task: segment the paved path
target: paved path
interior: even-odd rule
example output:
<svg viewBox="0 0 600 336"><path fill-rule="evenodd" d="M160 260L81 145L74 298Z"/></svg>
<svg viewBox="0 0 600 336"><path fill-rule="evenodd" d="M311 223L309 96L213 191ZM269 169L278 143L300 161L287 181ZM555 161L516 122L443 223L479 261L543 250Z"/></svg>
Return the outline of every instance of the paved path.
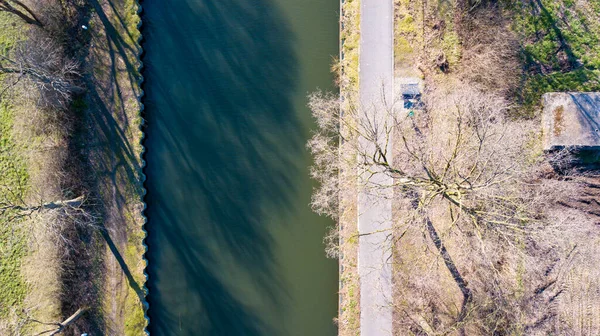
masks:
<svg viewBox="0 0 600 336"><path fill-rule="evenodd" d="M391 195L391 187L381 194L374 194L364 187L359 193L358 208L358 228L361 235L359 239L358 268L360 278L361 308L360 326L362 336L383 336L392 334L392 319L391 296L392 292L391 275L391 242L387 238L390 233L388 229L392 228L392 213L391 200L385 197ZM382 108L384 96L386 101L392 101L393 83L393 0L362 0L360 28L361 32L359 65L360 77L359 94L362 105L370 112L368 117L383 121L386 116ZM369 183L392 184L392 179L381 175L375 175ZM363 141L359 140L359 146L374 147Z"/></svg>

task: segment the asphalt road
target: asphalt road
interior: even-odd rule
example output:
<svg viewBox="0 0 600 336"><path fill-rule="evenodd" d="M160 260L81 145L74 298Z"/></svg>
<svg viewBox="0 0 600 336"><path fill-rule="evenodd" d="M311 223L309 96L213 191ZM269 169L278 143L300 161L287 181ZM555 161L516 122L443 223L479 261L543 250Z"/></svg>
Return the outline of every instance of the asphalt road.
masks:
<svg viewBox="0 0 600 336"><path fill-rule="evenodd" d="M392 334L392 306L391 242L389 236L392 225L392 206L390 198L392 194L391 188L376 193L370 188L373 184L392 185L392 179L378 173L366 182L366 176L361 175L362 185L358 198L358 227L360 236L359 241L358 268L360 279L361 306L360 329L362 336L383 336ZM366 118L381 121L388 117L383 107L384 101L392 102L393 94L393 0L362 0L360 29L361 33L359 67L360 75L359 93L362 106L368 112ZM359 139L359 144L368 150L375 147L363 139Z"/></svg>

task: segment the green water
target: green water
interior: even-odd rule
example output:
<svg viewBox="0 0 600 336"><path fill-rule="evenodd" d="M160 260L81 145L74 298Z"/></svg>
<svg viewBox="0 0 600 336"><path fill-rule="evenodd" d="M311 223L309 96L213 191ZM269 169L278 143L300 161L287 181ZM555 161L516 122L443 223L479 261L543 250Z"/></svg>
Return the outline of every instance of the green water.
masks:
<svg viewBox="0 0 600 336"><path fill-rule="evenodd" d="M336 335L336 328L332 321L337 314L337 262L325 258L322 237L331 222L312 213L308 205L313 185L308 175L310 157L304 146L313 125L306 103L306 94L318 88L330 88L331 78L329 71L331 56L337 54L338 0L143 0L144 63L146 119L148 232L150 331L152 335Z"/></svg>

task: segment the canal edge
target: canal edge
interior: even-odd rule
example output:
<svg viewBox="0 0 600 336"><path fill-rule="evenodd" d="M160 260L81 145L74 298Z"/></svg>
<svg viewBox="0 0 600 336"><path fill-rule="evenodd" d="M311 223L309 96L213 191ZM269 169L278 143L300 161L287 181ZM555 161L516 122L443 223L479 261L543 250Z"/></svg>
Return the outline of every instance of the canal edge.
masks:
<svg viewBox="0 0 600 336"><path fill-rule="evenodd" d="M358 185L352 181L358 181L358 172L352 163L356 158L344 158L344 142L340 136L339 156L340 162L339 185L350 190L340 190L338 228L338 242L339 286L338 290L339 296L337 325L338 323L338 336L360 335L360 289L357 264L358 256L358 215L357 211ZM340 118L349 117L343 113L358 102L359 69L358 65L360 38L360 0L340 0L339 39L339 58L338 81L340 93ZM341 129L347 139L353 141L346 130ZM340 122L341 127L349 122Z"/></svg>
<svg viewBox="0 0 600 336"><path fill-rule="evenodd" d="M150 319L148 313L149 306L148 299L149 291L147 287L148 279L147 267L149 263L146 257L148 249L146 242L148 234L146 229L147 219L145 213L147 206L145 199L147 191L145 186L146 176L144 172L146 165L145 156L146 148L144 145L146 136L144 129L146 126L146 119L144 118L145 108L143 101L145 93L143 88L144 84L144 80L143 71L144 65L141 59L144 52L142 44L143 39L142 26L143 25L142 14L143 8L139 0L134 0L137 7L136 11L138 18L137 30L139 31L139 36L136 42L139 47L139 52L136 56L138 62L138 66L137 70L140 75L138 85L140 89L140 93L136 98L139 105L139 114L141 121L139 128L141 133L140 142L141 150L139 154L139 158L141 165L140 173L141 195L141 201L142 205L140 215L142 219L141 228L143 235L142 239L143 253L142 257L144 282L141 287L144 293L143 307L146 324L143 329L145 335L150 335L148 328L150 324Z"/></svg>

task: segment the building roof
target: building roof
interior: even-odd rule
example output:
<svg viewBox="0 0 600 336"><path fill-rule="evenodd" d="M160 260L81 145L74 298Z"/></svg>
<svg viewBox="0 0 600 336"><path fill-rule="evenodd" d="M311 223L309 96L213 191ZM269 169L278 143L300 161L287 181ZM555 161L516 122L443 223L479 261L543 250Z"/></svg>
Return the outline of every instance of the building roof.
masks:
<svg viewBox="0 0 600 336"><path fill-rule="evenodd" d="M417 83L408 83L406 84L400 84L402 85L401 89L402 95L406 95L415 96L420 95L420 91L419 84Z"/></svg>
<svg viewBox="0 0 600 336"><path fill-rule="evenodd" d="M550 150L573 146L581 148L600 149L600 92L590 93L571 92L569 93L548 93L543 95L543 113L542 117L543 135L543 142L544 150Z"/></svg>

